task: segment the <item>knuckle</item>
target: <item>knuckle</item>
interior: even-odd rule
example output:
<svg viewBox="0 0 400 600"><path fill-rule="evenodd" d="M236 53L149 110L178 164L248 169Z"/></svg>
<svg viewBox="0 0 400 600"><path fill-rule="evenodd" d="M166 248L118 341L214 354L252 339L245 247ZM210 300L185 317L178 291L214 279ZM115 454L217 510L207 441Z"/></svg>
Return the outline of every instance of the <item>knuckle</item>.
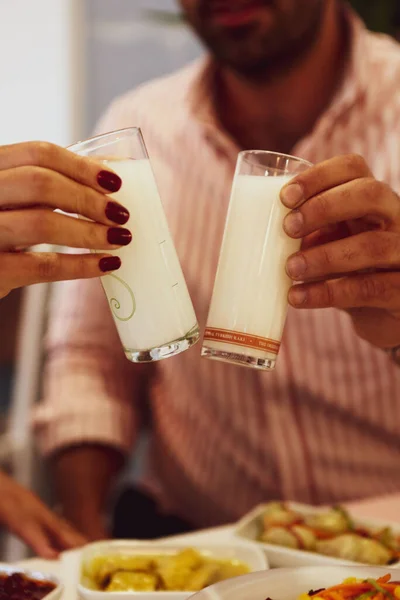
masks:
<svg viewBox="0 0 400 600"><path fill-rule="evenodd" d="M52 184L51 177L51 172L43 168L39 167L32 167L28 169L27 175L31 198L35 200L41 200L45 199L49 195Z"/></svg>
<svg viewBox="0 0 400 600"><path fill-rule="evenodd" d="M93 223L87 223L83 229L82 236L82 243L85 248L94 248L104 246L106 243L105 227L104 229L100 226Z"/></svg>
<svg viewBox="0 0 400 600"><path fill-rule="evenodd" d="M355 260L359 253L357 248L353 245L349 243L344 242L342 251L341 258L348 263L352 263Z"/></svg>
<svg viewBox="0 0 400 600"><path fill-rule="evenodd" d="M58 256L54 254L46 253L41 253L41 254L38 260L37 269L37 273L40 281L51 281L57 279L60 274L60 261Z"/></svg>
<svg viewBox="0 0 400 600"><path fill-rule="evenodd" d="M74 213L78 215L82 215L83 213L82 211L84 202L83 201L83 194L80 188L81 187L78 187L74 196L74 205L73 209Z"/></svg>
<svg viewBox="0 0 400 600"><path fill-rule="evenodd" d="M330 204L325 194L321 193L314 197L310 207L313 213L314 218L316 218L320 222L324 222L328 220L331 212Z"/></svg>
<svg viewBox="0 0 400 600"><path fill-rule="evenodd" d="M46 210L42 209L38 209L31 212L29 226L35 231L37 235L41 240L46 241L52 231L53 226L52 217L52 213Z"/></svg>
<svg viewBox="0 0 400 600"><path fill-rule="evenodd" d="M384 277L376 276L365 276L358 279L357 284L358 298L363 302L369 303L370 302L378 299L383 300L388 300L390 296L390 289L387 284Z"/></svg>
<svg viewBox="0 0 400 600"><path fill-rule="evenodd" d="M90 272L90 267L89 265L91 261L91 255L82 255L80 256L75 256L72 265L71 273L73 278L84 278L89 276Z"/></svg>
<svg viewBox="0 0 400 600"><path fill-rule="evenodd" d="M343 163L351 173L358 174L362 174L368 172L368 167L365 160L361 155L353 153L354 154L348 154L343 156Z"/></svg>
<svg viewBox="0 0 400 600"><path fill-rule="evenodd" d="M27 150L29 159L32 164L39 166L47 165L52 159L57 151L57 147L49 142L39 141L35 142L29 142L27 145Z"/></svg>
<svg viewBox="0 0 400 600"><path fill-rule="evenodd" d="M332 266L333 260L331 255L328 249L323 245L318 249L319 265L319 266L324 272L329 271L329 270Z"/></svg>
<svg viewBox="0 0 400 600"><path fill-rule="evenodd" d="M369 205L375 206L380 200L382 196L387 190L387 186L382 182L371 177L369 177L364 179L362 183L363 189L363 193L364 201L367 201Z"/></svg>
<svg viewBox="0 0 400 600"><path fill-rule="evenodd" d="M97 198L94 197L94 191L91 195L91 190L90 190L79 183L74 184L75 188L74 201L74 205L73 209L75 214L83 216L88 213L88 207L92 206L96 206L96 202Z"/></svg>
<svg viewBox="0 0 400 600"><path fill-rule="evenodd" d="M86 157L77 155L72 155L74 159L74 166L77 173L80 177L80 179L89 180L93 178L92 170L95 165L92 160ZM97 166L96 169L97 172Z"/></svg>
<svg viewBox="0 0 400 600"><path fill-rule="evenodd" d="M322 306L330 307L335 306L335 297L333 288L329 281L324 281L321 285Z"/></svg>
<svg viewBox="0 0 400 600"><path fill-rule="evenodd" d="M371 232L365 234L363 250L367 256L369 256L376 266L384 266L391 262L391 259L399 255L399 242L396 235L394 235L389 232L381 231Z"/></svg>
<svg viewBox="0 0 400 600"><path fill-rule="evenodd" d="M340 187L339 192L340 202L341 200L342 205L346 205L352 202L353 196L353 191L350 186L344 185Z"/></svg>

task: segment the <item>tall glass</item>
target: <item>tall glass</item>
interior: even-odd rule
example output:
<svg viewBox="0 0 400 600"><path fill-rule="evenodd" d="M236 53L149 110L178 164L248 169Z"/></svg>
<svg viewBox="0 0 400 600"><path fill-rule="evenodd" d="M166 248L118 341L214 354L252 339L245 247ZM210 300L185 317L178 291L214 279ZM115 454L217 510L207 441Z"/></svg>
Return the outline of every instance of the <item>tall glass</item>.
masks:
<svg viewBox="0 0 400 600"><path fill-rule="evenodd" d="M283 219L289 211L281 202L279 196L281 188L295 175L310 167L310 163L299 158L267 151L244 151L238 157L212 298L201 353L203 357L266 370L274 368L279 349L288 307L287 296L291 282L285 270L286 259L293 253L299 250L301 241L287 237L283 229Z"/></svg>
<svg viewBox="0 0 400 600"><path fill-rule="evenodd" d="M122 265L117 272L105 275L101 279L127 358L134 362L150 362L173 356L191 347L200 338L197 320L171 236L141 131L137 128L129 128L96 137L69 147L71 151L81 155L94 157L108 166L122 178L122 185L119 191L109 195L129 210L130 218L126 225L133 233L132 243L111 253L121 257Z"/></svg>

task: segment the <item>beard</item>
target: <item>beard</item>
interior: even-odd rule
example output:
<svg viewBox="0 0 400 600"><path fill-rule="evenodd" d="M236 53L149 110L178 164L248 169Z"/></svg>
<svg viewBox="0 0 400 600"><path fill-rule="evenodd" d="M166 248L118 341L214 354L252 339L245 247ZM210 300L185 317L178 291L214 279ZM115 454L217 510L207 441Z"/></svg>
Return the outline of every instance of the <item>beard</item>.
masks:
<svg viewBox="0 0 400 600"><path fill-rule="evenodd" d="M240 76L255 83L273 80L295 68L313 48L317 41L321 30L327 4L326 0L293 0L285 11L280 5L285 1L273 0L263 0L266 10L273 11L273 23L266 23L263 18L235 27L216 27L211 20L213 0L201 0L195 15L187 14L188 20L205 46L218 63L229 68Z"/></svg>

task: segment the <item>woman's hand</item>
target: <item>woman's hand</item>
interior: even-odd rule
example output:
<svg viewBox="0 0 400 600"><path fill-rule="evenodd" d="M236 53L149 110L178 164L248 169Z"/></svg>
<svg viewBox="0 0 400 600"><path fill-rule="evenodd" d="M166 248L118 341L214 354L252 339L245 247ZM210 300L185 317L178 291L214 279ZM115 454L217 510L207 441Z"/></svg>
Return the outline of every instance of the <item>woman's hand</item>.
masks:
<svg viewBox="0 0 400 600"><path fill-rule="evenodd" d="M121 262L118 257L107 255L106 251L126 245L132 240L131 232L119 226L128 222L129 214L124 207L108 198L106 194L118 191L122 183L118 175L93 160L76 155L69 151L46 142L29 142L0 147L0 299L12 289L29 284L67 279L97 277L119 268ZM66 254L21 252L20 249L42 243L105 251L103 254ZM90 221L54 212L55 209L85 217Z"/></svg>
<svg viewBox="0 0 400 600"><path fill-rule="evenodd" d="M61 551L81 546L86 543L86 539L68 523L55 514L30 491L21 486L8 476L0 471L0 524L25 541L39 556L49 559L55 559Z"/></svg>

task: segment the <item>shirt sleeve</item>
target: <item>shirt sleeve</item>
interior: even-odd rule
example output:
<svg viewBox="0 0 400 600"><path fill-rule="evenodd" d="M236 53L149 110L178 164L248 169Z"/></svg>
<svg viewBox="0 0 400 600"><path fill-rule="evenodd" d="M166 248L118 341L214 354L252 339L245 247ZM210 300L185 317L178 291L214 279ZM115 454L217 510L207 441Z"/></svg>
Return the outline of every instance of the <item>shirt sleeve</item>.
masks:
<svg viewBox="0 0 400 600"><path fill-rule="evenodd" d="M49 316L49 324L46 339L46 359L44 371L42 400L34 411L33 424L40 450L46 455L68 446L84 443L96 443L112 446L124 453L128 453L132 450L140 424L140 405L144 396L149 372L146 366L132 364L125 358L112 316L99 280L81 280L54 284ZM110 106L98 123L95 129L96 134L129 126L131 116L126 102L119 97Z"/></svg>
<svg viewBox="0 0 400 600"><path fill-rule="evenodd" d="M56 284L52 297L46 342L47 358L44 370L43 397L34 414L34 426L41 451L47 455L67 446L83 443L96 443L112 446L124 453L130 452L140 425L140 405L143 387L146 383L147 371L145 366L131 364L125 357L104 293L98 280L83 280Z"/></svg>

